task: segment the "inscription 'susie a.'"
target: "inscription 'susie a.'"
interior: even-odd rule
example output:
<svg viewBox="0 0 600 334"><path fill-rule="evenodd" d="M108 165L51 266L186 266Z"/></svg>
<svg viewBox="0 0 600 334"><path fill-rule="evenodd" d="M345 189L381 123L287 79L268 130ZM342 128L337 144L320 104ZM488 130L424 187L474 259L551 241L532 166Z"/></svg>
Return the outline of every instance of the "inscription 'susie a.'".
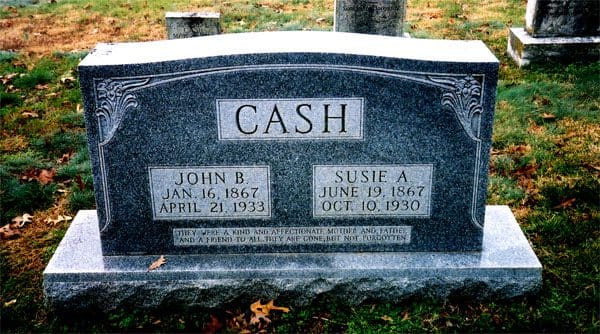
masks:
<svg viewBox="0 0 600 334"><path fill-rule="evenodd" d="M313 217L382 216L411 217L430 217L430 203L433 167L432 165L383 165L347 166L343 165L333 166L321 166L315 165L313 169Z"/></svg>

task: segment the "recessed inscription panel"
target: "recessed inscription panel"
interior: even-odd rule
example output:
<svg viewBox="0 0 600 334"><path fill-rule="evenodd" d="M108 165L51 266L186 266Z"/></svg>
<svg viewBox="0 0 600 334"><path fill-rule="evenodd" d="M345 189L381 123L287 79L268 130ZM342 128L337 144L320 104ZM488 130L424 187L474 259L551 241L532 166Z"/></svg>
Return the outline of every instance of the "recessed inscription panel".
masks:
<svg viewBox="0 0 600 334"><path fill-rule="evenodd" d="M201 219L230 218L244 219L255 218L267 218L271 217L270 184L270 170L268 166L212 166L208 167L149 167L151 193L153 206L153 215L155 220L175 220L185 218Z"/></svg>
<svg viewBox="0 0 600 334"><path fill-rule="evenodd" d="M293 99L217 99L218 135L220 140L267 140L336 139L348 139L361 140L363 136L363 98L327 98L323 99L305 98L297 98Z"/></svg>
<svg viewBox="0 0 600 334"><path fill-rule="evenodd" d="M430 217L430 205L433 165L366 165L356 166L348 165L324 166L314 165L313 170L313 217L322 217L379 216L412 217Z"/></svg>
<svg viewBox="0 0 600 334"><path fill-rule="evenodd" d="M411 240L411 226L406 226L309 226L305 227L259 227L237 228L177 228L173 229L174 246L245 246L268 245L329 244L409 244Z"/></svg>

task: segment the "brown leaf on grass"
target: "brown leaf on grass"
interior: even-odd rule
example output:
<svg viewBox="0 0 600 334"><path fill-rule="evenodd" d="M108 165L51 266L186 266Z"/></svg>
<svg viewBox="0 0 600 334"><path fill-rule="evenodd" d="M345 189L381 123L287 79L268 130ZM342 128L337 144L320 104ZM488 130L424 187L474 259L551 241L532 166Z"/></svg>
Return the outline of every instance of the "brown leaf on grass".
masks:
<svg viewBox="0 0 600 334"><path fill-rule="evenodd" d="M79 189L80 190L84 190L86 188L85 185L85 184L81 176L80 175L76 175L74 180L76 183Z"/></svg>
<svg viewBox="0 0 600 334"><path fill-rule="evenodd" d="M33 216L27 213L26 213L21 216L18 216L12 219L11 222L17 226L19 228L23 227L26 223L31 223L32 221Z"/></svg>
<svg viewBox="0 0 600 334"><path fill-rule="evenodd" d="M514 153L523 154L528 152L531 151L531 146L527 145L518 145L510 147L507 149L508 153Z"/></svg>
<svg viewBox="0 0 600 334"><path fill-rule="evenodd" d="M539 107L551 105L551 100L546 97L542 96L534 95L532 98L533 101L535 105Z"/></svg>
<svg viewBox="0 0 600 334"><path fill-rule="evenodd" d="M537 164L533 163L533 164L526 165L518 169L514 172L515 175L524 177L529 178L536 172L538 168Z"/></svg>
<svg viewBox="0 0 600 334"><path fill-rule="evenodd" d="M74 82L77 80L72 76L65 76L60 78L60 82L63 84L69 84Z"/></svg>
<svg viewBox="0 0 600 334"><path fill-rule="evenodd" d="M4 307L6 308L11 306L15 304L16 304L17 300L18 299L13 299L9 301L4 303Z"/></svg>
<svg viewBox="0 0 600 334"><path fill-rule="evenodd" d="M12 81L14 78L18 76L18 73L10 73L1 77L0 81L1 81L3 85L5 85Z"/></svg>
<svg viewBox="0 0 600 334"><path fill-rule="evenodd" d="M276 310L281 311L285 313L289 312L289 308L285 307L281 307L275 306L273 299L266 304L262 304L260 300L250 305L250 309L253 314L250 320L250 325L259 325L259 329L261 324L267 324L271 322L271 321L268 317L271 311L275 311Z"/></svg>
<svg viewBox="0 0 600 334"><path fill-rule="evenodd" d="M555 120L556 118L556 116L552 114L547 113L543 113L542 118L545 120Z"/></svg>
<svg viewBox="0 0 600 334"><path fill-rule="evenodd" d="M25 111L21 113L21 115L27 118L38 118L39 116L40 115L36 112L32 111Z"/></svg>
<svg viewBox="0 0 600 334"><path fill-rule="evenodd" d="M211 314L210 317L210 321L203 326L202 332L205 333L215 333L219 331L223 328L223 325L219 319L215 316Z"/></svg>
<svg viewBox="0 0 600 334"><path fill-rule="evenodd" d="M69 162L69 161L74 154L72 152L70 153L66 153L62 155L59 159L56 160L57 164L63 164Z"/></svg>
<svg viewBox="0 0 600 334"><path fill-rule="evenodd" d="M31 169L24 172L26 173L22 175L20 179L23 181L29 181L36 180L37 178L37 172L35 169Z"/></svg>
<svg viewBox="0 0 600 334"><path fill-rule="evenodd" d="M588 165L589 167L597 171L600 171L600 166Z"/></svg>
<svg viewBox="0 0 600 334"><path fill-rule="evenodd" d="M21 233L19 230L15 228L16 229L11 228L11 224L8 224L0 228L0 239L4 240L11 239L18 237Z"/></svg>
<svg viewBox="0 0 600 334"><path fill-rule="evenodd" d="M563 200L560 204L554 207L554 209L558 209L560 208L565 209L571 207L572 207L576 200L576 198L570 198L572 199L567 199Z"/></svg>
<svg viewBox="0 0 600 334"><path fill-rule="evenodd" d="M242 333L251 332L249 329L249 324L245 313L239 313L236 317L231 311L225 311L228 315L226 324L227 324L226 328L233 331L238 333Z"/></svg>
<svg viewBox="0 0 600 334"><path fill-rule="evenodd" d="M56 175L56 169L52 169L48 170L44 169L43 170L42 169L37 177L37 179L42 185L46 185L52 182L55 175Z"/></svg>
<svg viewBox="0 0 600 334"><path fill-rule="evenodd" d="M391 318L391 317L387 315L382 315L380 319L389 323L393 323L393 318Z"/></svg>
<svg viewBox="0 0 600 334"><path fill-rule="evenodd" d="M48 217L45 219L44 220L45 223L54 225L61 222L65 221L69 221L72 220L72 217L67 215L63 216L64 215L58 215L56 219L51 219L53 218Z"/></svg>
<svg viewBox="0 0 600 334"><path fill-rule="evenodd" d="M147 271L151 271L156 269L166 263L166 260L163 254L158 259L151 263L151 265L149 266Z"/></svg>

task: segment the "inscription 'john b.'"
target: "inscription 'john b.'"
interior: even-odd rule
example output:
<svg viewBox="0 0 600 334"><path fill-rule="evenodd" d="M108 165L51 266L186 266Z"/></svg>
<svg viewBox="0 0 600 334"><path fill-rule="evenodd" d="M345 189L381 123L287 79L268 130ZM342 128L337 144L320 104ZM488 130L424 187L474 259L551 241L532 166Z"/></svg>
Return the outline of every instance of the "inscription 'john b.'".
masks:
<svg viewBox="0 0 600 334"><path fill-rule="evenodd" d="M263 140L282 139L287 140L310 139L362 139L363 98L340 98L308 99L302 98L300 99L255 99L233 100L217 100L217 111L219 135L220 140Z"/></svg>

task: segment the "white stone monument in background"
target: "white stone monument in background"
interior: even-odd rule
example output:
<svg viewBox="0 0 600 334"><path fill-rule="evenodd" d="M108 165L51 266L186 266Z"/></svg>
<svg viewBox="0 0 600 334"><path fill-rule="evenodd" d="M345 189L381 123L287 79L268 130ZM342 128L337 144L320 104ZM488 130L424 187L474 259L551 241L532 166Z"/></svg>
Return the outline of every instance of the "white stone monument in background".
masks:
<svg viewBox="0 0 600 334"><path fill-rule="evenodd" d="M520 67L533 63L542 63L548 61L573 62L580 61L600 61L600 0L528 0L526 14L526 28L511 28L508 43L508 53Z"/></svg>

